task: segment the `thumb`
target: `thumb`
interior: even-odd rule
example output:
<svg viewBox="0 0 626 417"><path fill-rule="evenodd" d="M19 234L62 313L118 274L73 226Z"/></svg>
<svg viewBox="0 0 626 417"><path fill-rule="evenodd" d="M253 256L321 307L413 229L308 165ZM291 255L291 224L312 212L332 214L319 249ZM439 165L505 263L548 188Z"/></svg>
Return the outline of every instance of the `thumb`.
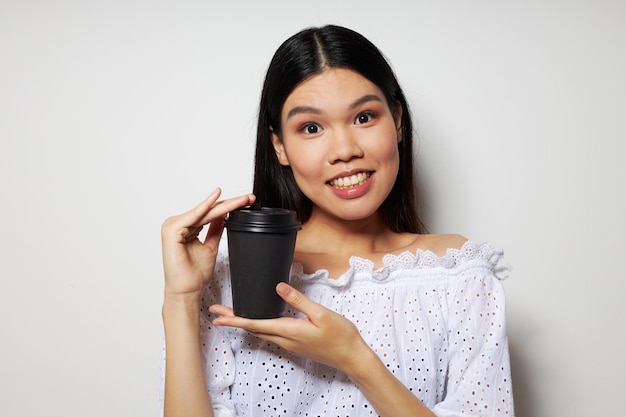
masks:
<svg viewBox="0 0 626 417"><path fill-rule="evenodd" d="M278 294L285 302L310 318L316 315L320 306L308 298L303 294L285 282L281 282L275 287Z"/></svg>

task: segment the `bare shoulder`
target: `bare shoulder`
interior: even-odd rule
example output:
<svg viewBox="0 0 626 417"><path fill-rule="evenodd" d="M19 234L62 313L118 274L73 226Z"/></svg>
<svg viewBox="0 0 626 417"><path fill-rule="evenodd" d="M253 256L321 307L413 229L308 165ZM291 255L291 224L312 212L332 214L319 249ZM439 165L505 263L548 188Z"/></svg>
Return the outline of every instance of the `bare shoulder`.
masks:
<svg viewBox="0 0 626 417"><path fill-rule="evenodd" d="M459 249L467 242L467 238L459 234L429 234L427 235L420 235L420 239L416 239L416 249L428 250L439 256L444 256L448 249Z"/></svg>

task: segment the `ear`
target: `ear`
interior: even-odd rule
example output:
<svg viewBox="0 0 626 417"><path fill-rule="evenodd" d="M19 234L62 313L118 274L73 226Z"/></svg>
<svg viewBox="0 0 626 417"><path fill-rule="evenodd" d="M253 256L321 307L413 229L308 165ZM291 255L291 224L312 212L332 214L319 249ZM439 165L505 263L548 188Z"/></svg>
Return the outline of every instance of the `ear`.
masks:
<svg viewBox="0 0 626 417"><path fill-rule="evenodd" d="M285 151L283 142L278 135L274 132L272 127L270 127L270 134L273 146L277 156L279 163L284 166L289 166L289 162Z"/></svg>
<svg viewBox="0 0 626 417"><path fill-rule="evenodd" d="M403 110L400 102L396 100L396 105L393 114L395 124L396 128L396 132L398 137L397 140L399 144L402 140L402 122Z"/></svg>

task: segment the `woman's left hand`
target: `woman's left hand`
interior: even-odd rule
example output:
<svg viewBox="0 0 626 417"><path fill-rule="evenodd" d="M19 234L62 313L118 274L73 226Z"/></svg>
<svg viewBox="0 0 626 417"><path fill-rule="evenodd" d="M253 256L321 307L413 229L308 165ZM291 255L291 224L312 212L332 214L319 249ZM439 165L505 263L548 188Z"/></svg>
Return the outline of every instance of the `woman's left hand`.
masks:
<svg viewBox="0 0 626 417"><path fill-rule="evenodd" d="M216 305L209 307L212 313L222 315L213 321L215 325L236 327L244 329L263 339L273 342L293 353L333 367L345 373L359 388L380 416L435 416L423 403L392 374L363 339L355 325L350 321L342 316L309 299L288 284L280 283L277 287L277 293L292 307L305 314L305 318L284 317L264 320L248 319L234 316L232 308Z"/></svg>
<svg viewBox="0 0 626 417"><path fill-rule="evenodd" d="M285 283L279 283L276 289L278 294L291 306L304 314L306 318L297 318L283 317L275 319L250 319L234 316L232 309L221 305L214 305L209 308L211 312L220 316L213 321L214 325L235 327L244 329L261 338L272 342L293 353L333 367L350 374L351 367L359 365L360 357L359 353L371 353L369 347L362 338L357 328L351 321L319 304L314 302L292 287Z"/></svg>

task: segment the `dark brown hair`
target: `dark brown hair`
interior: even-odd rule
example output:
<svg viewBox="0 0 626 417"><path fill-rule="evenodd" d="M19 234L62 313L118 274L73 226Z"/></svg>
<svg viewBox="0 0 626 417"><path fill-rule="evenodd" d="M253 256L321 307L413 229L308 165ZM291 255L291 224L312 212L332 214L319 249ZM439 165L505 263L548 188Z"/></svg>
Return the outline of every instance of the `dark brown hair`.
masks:
<svg viewBox="0 0 626 417"><path fill-rule="evenodd" d="M313 204L302 192L297 185L290 167L280 165L271 140L270 126L280 138L282 108L288 96L301 82L330 68L343 68L353 70L372 82L383 92L393 113L398 104L402 110L401 131L402 139L398 145L400 162L398 175L390 193L380 208L384 220L391 230L398 232L424 233L425 229L418 211L416 176L413 157L413 127L411 115L403 92L391 67L379 49L359 33L340 26L329 25L321 27L305 29L286 40L275 53L268 68L261 95L258 120L253 193L257 196L257 204L264 206L288 208L296 211L301 222L306 222L311 215Z"/></svg>

